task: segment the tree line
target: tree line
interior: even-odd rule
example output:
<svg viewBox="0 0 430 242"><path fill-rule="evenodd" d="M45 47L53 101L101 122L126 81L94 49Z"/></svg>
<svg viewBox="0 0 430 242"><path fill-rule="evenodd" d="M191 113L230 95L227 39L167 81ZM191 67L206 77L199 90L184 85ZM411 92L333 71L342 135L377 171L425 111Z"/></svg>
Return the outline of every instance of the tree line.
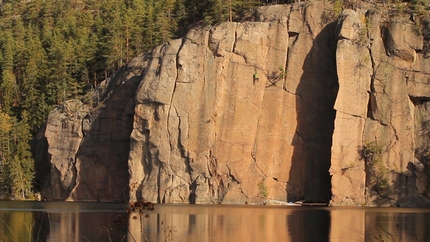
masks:
<svg viewBox="0 0 430 242"><path fill-rule="evenodd" d="M23 198L31 194L34 167L29 145L29 141L46 120L48 114L52 108L68 99L77 98L84 100L87 93L139 53L146 51L186 32L187 27L195 23L214 24L224 21L239 21L251 16L256 7L263 5L289 3L301 0L4 0L0 1L0 200L3 193L16 198ZM418 12L423 8L428 8L427 0L411 0L411 8ZM339 14L348 0L331 0ZM394 0L383 1L374 2L398 2Z"/></svg>
<svg viewBox="0 0 430 242"><path fill-rule="evenodd" d="M46 120L48 114L52 108L68 99L77 98L83 99L85 94L116 71L133 57L175 37L190 25L197 22L208 24L215 24L222 21L233 21L244 18L260 5L289 2L280 0L62 0L2 0L0 4L0 200L3 195L22 200L32 194L34 162L31 156L29 141Z"/></svg>

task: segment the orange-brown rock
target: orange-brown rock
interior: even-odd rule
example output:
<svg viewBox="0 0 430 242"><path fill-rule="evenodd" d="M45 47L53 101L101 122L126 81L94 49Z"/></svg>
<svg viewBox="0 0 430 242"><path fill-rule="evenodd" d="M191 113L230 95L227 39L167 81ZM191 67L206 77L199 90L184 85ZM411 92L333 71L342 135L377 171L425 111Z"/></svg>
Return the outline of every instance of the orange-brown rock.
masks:
<svg viewBox="0 0 430 242"><path fill-rule="evenodd" d="M400 206L429 206L428 196L423 184L428 183L425 173L429 164L424 154L428 154L427 109L429 72L427 67L430 63L423 50L423 36L417 33L415 25L406 15L385 19L380 11L373 9L367 10L345 10L340 19L340 32L337 51L337 71L339 79L339 90L335 105L336 115L333 139L331 168L332 182L332 205ZM347 34L342 34L344 29L349 30Z"/></svg>
<svg viewBox="0 0 430 242"><path fill-rule="evenodd" d="M130 135L132 127L134 110L134 95L141 78L142 69L146 64L144 56L138 56L94 92L92 102L98 107L90 109L89 105L77 100L67 101L52 111L49 115L44 136L40 135L37 142L36 167L36 177L41 184L41 196L48 200L91 201L112 201L116 202L128 200L128 168L127 163L130 147Z"/></svg>
<svg viewBox="0 0 430 242"><path fill-rule="evenodd" d="M50 177L43 181L42 196L52 199L103 201L146 200L152 202L205 203L257 203L273 201L279 203L303 200L329 202L333 205L401 206L429 206L430 68L429 48L430 30L425 25L419 26L421 16L391 16L364 3L345 10L337 17L328 1L312 1L300 4L274 5L258 8L254 22L228 23L194 28L185 36L157 47L150 53L138 57L107 82L106 89L100 91L100 105L91 109L75 101L67 102L51 113L46 128L47 156L37 155L40 159L47 159Z"/></svg>
<svg viewBox="0 0 430 242"><path fill-rule="evenodd" d="M131 200L142 199L157 202L228 203L253 203L268 199L287 201L295 201L304 199L319 200L328 200L330 192L329 162L334 113L333 106L337 81L335 70L335 24L321 23L320 19L324 11L324 2L314 2L306 8L288 5L261 8L257 14L259 19L267 22L224 23L210 28L194 29L181 40L175 40L154 50L146 73L138 90L129 163L130 168ZM291 23L290 18L297 22Z"/></svg>

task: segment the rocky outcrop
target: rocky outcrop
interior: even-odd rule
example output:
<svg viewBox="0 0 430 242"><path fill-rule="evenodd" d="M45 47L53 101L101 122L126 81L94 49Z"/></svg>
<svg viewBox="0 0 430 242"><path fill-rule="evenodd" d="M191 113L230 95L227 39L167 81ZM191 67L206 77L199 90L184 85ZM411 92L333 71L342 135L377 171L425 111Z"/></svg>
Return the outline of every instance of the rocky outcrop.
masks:
<svg viewBox="0 0 430 242"><path fill-rule="evenodd" d="M258 18L266 22L226 23L210 28L195 29L182 39L173 41L154 50L149 65L137 93L129 163L131 188L130 200L143 199L155 202L229 203L253 203L268 199L287 201L295 201L303 199L328 200L330 193L330 179L329 175L331 138L334 118L333 102L335 98L337 81L335 65L335 25L319 22L324 12L324 2L315 2L305 9L288 5L261 8L257 14Z"/></svg>
<svg viewBox="0 0 430 242"><path fill-rule="evenodd" d="M427 108L428 104L429 76L428 67L430 63L424 51L424 38L419 32L420 27L408 17L395 16L389 19L383 19L382 13L375 9L354 11L348 10L343 12L339 21L339 40L337 46L337 69L339 80L339 90L335 105L336 115L333 139L331 172L332 176L332 204L351 205L412 206L429 206L428 193L424 187L428 186L428 179L425 174L428 170L427 147L429 139L426 124L428 115Z"/></svg>
<svg viewBox="0 0 430 242"><path fill-rule="evenodd" d="M130 137L134 112L134 98L137 87L140 82L142 70L146 65L146 57L142 55L134 59L114 76L97 88L93 93L91 100L97 107L89 109L90 105L77 100L68 101L59 106L50 113L44 134L38 136L37 145L36 164L37 170L36 177L40 184L42 197L51 200L89 201L128 201L128 168L127 163L129 151Z"/></svg>
<svg viewBox="0 0 430 242"><path fill-rule="evenodd" d="M42 180L42 196L52 199L99 201L147 200L153 202L204 203L260 203L266 201L293 202L301 200L329 202L333 205L400 206L429 206L429 170L430 70L428 50L430 36L420 16L390 16L376 8L366 7L345 10L336 17L330 3L322 0L300 4L259 7L254 22L228 23L192 29L186 36L157 47L149 54L138 57L108 82L105 89L99 92L101 104L92 109L73 100L50 113L44 138L40 136L39 148L47 144L47 153L36 156L48 160L50 178Z"/></svg>
<svg viewBox="0 0 430 242"><path fill-rule="evenodd" d="M49 183L49 195L44 192L41 194L54 197L58 199L66 199L72 190L76 185L77 170L76 167L76 154L80 148L81 142L84 136L82 128L82 119L88 111L88 107L84 106L80 100L71 100L65 102L59 107L51 112L48 118L45 133L49 143L48 149L51 159L50 178L45 181ZM66 130L71 132L63 132Z"/></svg>

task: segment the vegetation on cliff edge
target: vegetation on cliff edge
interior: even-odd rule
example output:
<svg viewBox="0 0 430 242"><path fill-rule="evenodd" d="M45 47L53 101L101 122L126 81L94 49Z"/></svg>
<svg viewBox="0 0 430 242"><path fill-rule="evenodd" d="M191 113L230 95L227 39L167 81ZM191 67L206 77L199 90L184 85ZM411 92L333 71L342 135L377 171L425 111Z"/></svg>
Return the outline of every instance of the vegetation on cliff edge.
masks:
<svg viewBox="0 0 430 242"><path fill-rule="evenodd" d="M183 32L191 25L197 23L214 24L223 21L243 20L250 16L255 7L267 4L301 2L290 0L72 0L57 1L53 0L5 0L0 2L0 195L7 194L14 198L23 198L30 195L34 170L28 142L45 121L49 112L52 108L68 99L77 98L85 100L84 95L138 54L167 41ZM428 0L414 0L409 4L412 11L421 11L428 8ZM333 0L336 12L350 6L350 1L340 0Z"/></svg>
<svg viewBox="0 0 430 242"><path fill-rule="evenodd" d="M0 122L0 199L3 195L21 199L30 195L34 167L30 152L29 141L32 136L46 120L49 112L54 106L62 103L66 100L76 98L85 100L84 95L106 78L115 72L133 57L155 46L168 41L194 23L203 21L209 24L242 18L259 5L274 3L286 3L286 1L232 0L69 0L62 1L49 0L5 0L0 2Z"/></svg>

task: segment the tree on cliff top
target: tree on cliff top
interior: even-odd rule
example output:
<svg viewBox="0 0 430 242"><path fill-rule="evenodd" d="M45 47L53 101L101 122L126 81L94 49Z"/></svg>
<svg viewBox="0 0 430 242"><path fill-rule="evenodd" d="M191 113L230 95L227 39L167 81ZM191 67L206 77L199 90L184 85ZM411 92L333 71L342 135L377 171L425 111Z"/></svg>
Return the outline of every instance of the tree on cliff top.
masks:
<svg viewBox="0 0 430 242"><path fill-rule="evenodd" d="M0 112L10 118L11 130L0 130L2 137L8 137L2 148L3 162L8 162L8 168L27 172L29 174L12 173L8 179L31 176L32 172L27 163L29 156L27 134L36 132L45 121L50 110L55 106L71 98L84 99L85 94L120 68L134 56L167 41L192 24L203 20L208 24L214 24L223 21L237 21L250 16L255 7L268 4L290 3L294 0L99 0L65 1L45 0L17 1L1 1L0 6ZM18 190L27 192L27 181L19 188L7 188L13 193ZM424 0L413 0L418 8L426 7ZM6 180L1 184L9 184ZM5 144L8 148L6 153Z"/></svg>
<svg viewBox="0 0 430 242"><path fill-rule="evenodd" d="M212 14L225 14L207 9L208 3L223 3L227 0L206 0L202 1L182 0L90 0L76 1L35 0L31 1L4 1L0 3L0 109L4 123L10 124L10 129L0 130L2 138L1 151L3 169L1 185L13 196L22 198L28 191L28 177L32 177L32 167L27 163L30 159L28 141L30 132L34 134L41 125L46 121L47 115L52 108L68 99L75 98L84 99L85 94L120 68L134 56L171 39L179 29ZM251 1L236 1L244 4ZM186 12L195 8L194 12Z"/></svg>

